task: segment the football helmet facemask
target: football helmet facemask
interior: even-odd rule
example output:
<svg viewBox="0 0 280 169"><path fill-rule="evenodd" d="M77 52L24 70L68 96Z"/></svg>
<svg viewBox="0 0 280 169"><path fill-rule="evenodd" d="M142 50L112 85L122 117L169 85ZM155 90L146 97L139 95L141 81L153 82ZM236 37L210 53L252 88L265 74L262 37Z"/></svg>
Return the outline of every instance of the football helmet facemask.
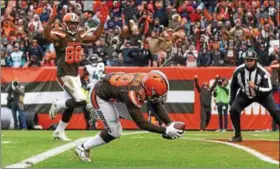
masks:
<svg viewBox="0 0 280 169"><path fill-rule="evenodd" d="M63 17L63 21L65 25L67 32L68 32L73 35L74 34L75 34L78 29L79 24L80 22L80 18L77 14L73 13L68 13Z"/></svg>

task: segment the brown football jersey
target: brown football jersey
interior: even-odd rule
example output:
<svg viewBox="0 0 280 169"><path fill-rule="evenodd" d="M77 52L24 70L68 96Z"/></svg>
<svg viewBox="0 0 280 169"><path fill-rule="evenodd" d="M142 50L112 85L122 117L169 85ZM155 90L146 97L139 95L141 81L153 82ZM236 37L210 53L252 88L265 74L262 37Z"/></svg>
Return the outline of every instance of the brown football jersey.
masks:
<svg viewBox="0 0 280 169"><path fill-rule="evenodd" d="M108 101L112 99L115 100L125 103L125 104L132 103L137 107L140 108L146 99L146 95L142 84L142 80L146 74L147 73L130 73L117 72L113 73L108 74L104 77L96 84L94 88L96 92L97 95L101 98Z"/></svg>
<svg viewBox="0 0 280 169"><path fill-rule="evenodd" d="M78 32L74 35L69 34L67 31L63 30L52 30L52 32L51 33L60 38L54 42L54 46L56 51L56 58L55 60L57 68L57 75L61 77L66 75L77 76L78 74L79 64L83 57L83 50L81 46L82 39L81 36L82 31L76 31Z"/></svg>

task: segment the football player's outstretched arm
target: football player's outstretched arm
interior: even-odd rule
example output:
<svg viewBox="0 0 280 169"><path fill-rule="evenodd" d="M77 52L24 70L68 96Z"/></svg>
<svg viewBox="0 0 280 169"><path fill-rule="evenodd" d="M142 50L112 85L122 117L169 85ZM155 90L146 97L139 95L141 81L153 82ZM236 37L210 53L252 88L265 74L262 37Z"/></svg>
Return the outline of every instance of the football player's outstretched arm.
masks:
<svg viewBox="0 0 280 169"><path fill-rule="evenodd" d="M139 128L144 130L161 134L165 134L166 130L166 128L165 127L161 127L153 124L149 122L145 119L144 120L143 113L142 114L141 109L135 106L131 103L132 104L126 104L128 111L130 115L133 120L137 125Z"/></svg>
<svg viewBox="0 0 280 169"><path fill-rule="evenodd" d="M82 34L83 42L87 43L94 42L99 39L102 34L104 29L104 25L107 19L109 12L109 10L107 6L103 6L103 8L101 10L99 15L98 15L100 22L98 27L95 31L94 33L86 32L83 36Z"/></svg>
<svg viewBox="0 0 280 169"><path fill-rule="evenodd" d="M153 124L149 122L145 119L144 118L142 114L141 109L137 107L131 103L132 104L126 104L128 110L130 115L139 128L143 129L144 130L152 132L166 135L171 138L174 139L181 137L183 131L175 128L174 125L175 124L174 122L169 125L166 127L161 127Z"/></svg>
<svg viewBox="0 0 280 169"><path fill-rule="evenodd" d="M51 33L52 29L52 24L54 23L56 15L57 6L55 3L54 5L51 12L50 16L45 27L44 28L43 32L43 36L47 41L52 42L57 39L58 39L55 35Z"/></svg>
<svg viewBox="0 0 280 169"><path fill-rule="evenodd" d="M167 125L172 122L170 118L169 117L163 102L157 102L155 103L151 103L153 108L154 108L155 112L158 116L160 119L161 120Z"/></svg>

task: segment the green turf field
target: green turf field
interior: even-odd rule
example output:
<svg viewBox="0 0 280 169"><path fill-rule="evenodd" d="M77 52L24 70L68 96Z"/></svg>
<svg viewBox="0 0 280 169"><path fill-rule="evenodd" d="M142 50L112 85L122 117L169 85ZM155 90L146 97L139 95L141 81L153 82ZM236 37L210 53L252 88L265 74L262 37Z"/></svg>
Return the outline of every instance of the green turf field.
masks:
<svg viewBox="0 0 280 169"><path fill-rule="evenodd" d="M149 133L143 133L124 135L119 139L114 141L107 145L95 148L91 152L92 163L86 163L79 160L74 153L73 148L67 151L58 155L47 159L32 166L35 168L136 168L140 167L149 168L187 168L191 167L208 168L279 168L279 165L262 161L256 157L242 150L222 144L208 142L197 140L191 140L200 138L213 139L228 139L233 135L232 131L228 132L202 132L186 131L182 139L172 140L168 140L162 139L160 135ZM68 143L52 140L52 131L1 131L1 167L20 162L20 161L39 154L51 149ZM243 132L243 139L254 140L278 140L280 133L270 132ZM97 132L93 131L67 131L68 136L74 140L79 138L92 136ZM134 131L123 131L125 133L136 132Z"/></svg>

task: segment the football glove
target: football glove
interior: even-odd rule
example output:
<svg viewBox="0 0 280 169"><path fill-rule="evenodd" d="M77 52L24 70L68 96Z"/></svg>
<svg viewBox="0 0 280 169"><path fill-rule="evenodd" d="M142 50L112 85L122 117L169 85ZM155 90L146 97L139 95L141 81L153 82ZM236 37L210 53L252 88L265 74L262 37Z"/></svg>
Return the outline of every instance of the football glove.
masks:
<svg viewBox="0 0 280 169"><path fill-rule="evenodd" d="M175 122L170 123L166 128L165 135L165 136L169 137L173 139L175 139L181 137L183 132L182 130L179 130L174 127Z"/></svg>

